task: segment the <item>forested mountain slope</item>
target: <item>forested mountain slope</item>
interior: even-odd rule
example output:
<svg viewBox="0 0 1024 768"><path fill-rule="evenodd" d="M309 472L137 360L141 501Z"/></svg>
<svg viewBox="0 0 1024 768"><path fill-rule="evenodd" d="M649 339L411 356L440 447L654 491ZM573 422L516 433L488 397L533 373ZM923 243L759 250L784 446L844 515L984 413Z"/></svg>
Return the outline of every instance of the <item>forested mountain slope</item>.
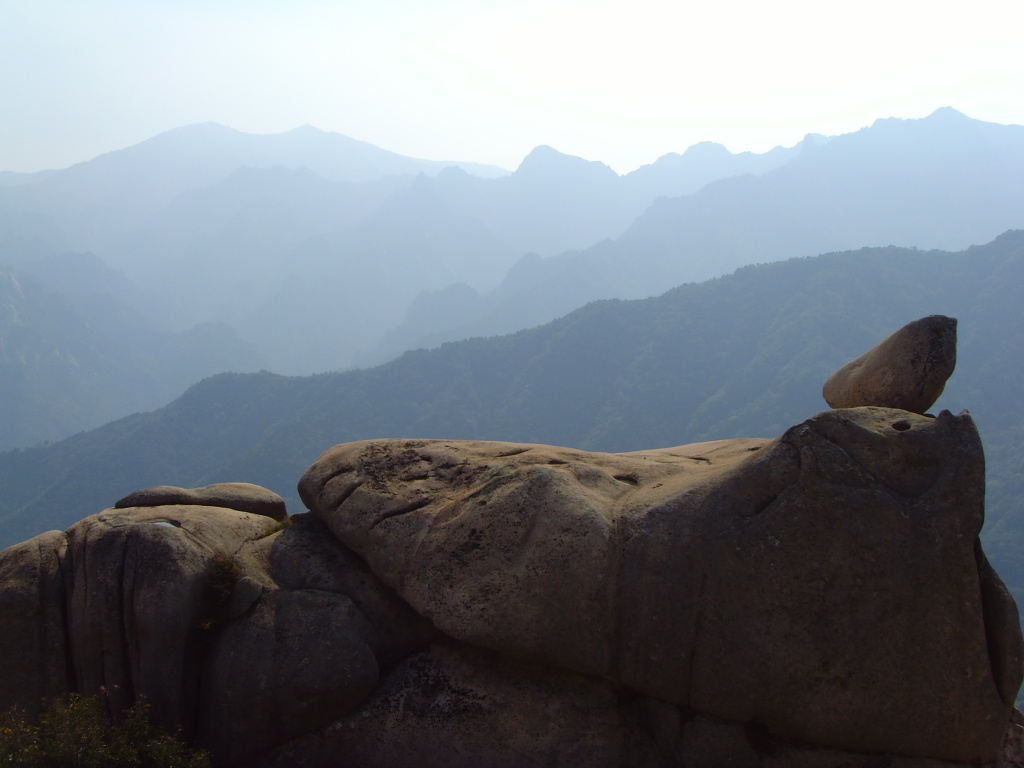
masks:
<svg viewBox="0 0 1024 768"><path fill-rule="evenodd" d="M158 329L111 293L123 285L89 254L63 254L38 262L39 274L0 267L0 450L64 438L77 431L91 429L123 414L156 408L176 396L195 380L226 370L259 370L260 358L227 326L207 323L179 333Z"/></svg>

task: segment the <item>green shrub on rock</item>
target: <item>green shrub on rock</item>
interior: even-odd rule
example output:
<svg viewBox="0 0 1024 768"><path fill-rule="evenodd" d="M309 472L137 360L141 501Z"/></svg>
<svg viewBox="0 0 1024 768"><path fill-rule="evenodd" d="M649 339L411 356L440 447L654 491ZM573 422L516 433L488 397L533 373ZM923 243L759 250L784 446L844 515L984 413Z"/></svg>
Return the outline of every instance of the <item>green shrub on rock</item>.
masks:
<svg viewBox="0 0 1024 768"><path fill-rule="evenodd" d="M107 714L105 693L90 697L73 694L66 699L49 703L33 720L23 710L15 709L0 714L0 768L209 768L209 759L205 753L194 750L153 723L149 715L149 708L144 702L138 703L124 713L121 722L111 723Z"/></svg>

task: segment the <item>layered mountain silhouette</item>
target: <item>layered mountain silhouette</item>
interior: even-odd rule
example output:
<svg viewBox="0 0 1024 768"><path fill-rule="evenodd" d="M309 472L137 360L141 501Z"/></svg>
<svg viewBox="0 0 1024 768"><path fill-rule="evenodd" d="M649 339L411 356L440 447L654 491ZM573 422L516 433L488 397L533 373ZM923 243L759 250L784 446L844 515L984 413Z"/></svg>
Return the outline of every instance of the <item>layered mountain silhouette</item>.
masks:
<svg viewBox="0 0 1024 768"><path fill-rule="evenodd" d="M920 120L883 120L857 133L831 138L810 135L796 147L735 155L715 144L700 144L621 177L603 165L538 147L511 175L476 166L424 163L309 127L274 136L252 136L213 124L185 127L72 168L38 174L6 174L0 187L0 262L43 276L65 272L48 261L64 253L93 253L93 281L111 280L106 292L128 311L123 321L174 334L220 322L237 332L237 354L224 352L221 370L267 370L300 374L378 364L412 348L435 346L448 340L505 333L545 323L595 299L649 297L686 282L728 273L738 266L830 250L889 244L958 249L1024 224L1017 202L1024 191L1024 128L977 122L949 109ZM45 404L20 411L51 425L39 433L58 438L94 422L46 413ZM110 388L110 408L79 403L78 412L124 415L135 408Z"/></svg>
<svg viewBox="0 0 1024 768"><path fill-rule="evenodd" d="M19 175L23 181L0 186L0 208L31 211L56 221L79 249L104 252L110 243L185 192L219 183L241 167L262 168L274 167L307 168L326 179L352 181L374 180L390 175L434 173L454 163L416 160L392 153L365 142L306 126L281 134L263 135L247 134L212 122L173 129L143 142L55 172ZM468 162L465 167L484 175L502 175L504 170Z"/></svg>
<svg viewBox="0 0 1024 768"><path fill-rule="evenodd" d="M550 320L593 299L636 298L657 294L671 286L725 274L742 265L865 246L888 245L956 249L989 240L1005 229L1024 226L1024 128L974 121L947 107L922 120L885 119L861 131L827 140L810 135L792 160L759 176L746 175L715 181L694 194L658 200L617 239L547 259L523 258L497 289L480 296L464 295L462 306L446 306L441 316L425 311L433 302L418 301L367 360L385 360L405 348L434 346L446 340L504 333Z"/></svg>
<svg viewBox="0 0 1024 768"><path fill-rule="evenodd" d="M267 368L291 374L350 367L369 352L419 295L461 284L486 292L500 283L511 265L527 250L550 255L621 233L658 195L696 190L710 178L779 165L796 150L779 149L764 155L733 155L717 145L702 145L621 178L605 166L538 147L514 174L469 163L415 161L349 138L306 127L274 136L251 136L212 123L171 130L143 143L66 169L29 174L4 173L0 181L0 264L43 281L49 290L19 294L21 324L65 312L67 323L50 323L44 337L57 348L76 348L77 368L37 368L35 392L62 391L56 399L32 399L22 389L6 391L5 408L17 415L0 446L7 448L60 438L118 416L166 402L204 374ZM155 382L148 356L102 354L97 344L78 345L77 334L98 324L129 348L147 333L209 335L218 361L174 364L175 373ZM113 378L134 382L130 398L114 387L95 384ZM26 373L10 361L12 381ZM161 342L146 353L162 357ZM68 381L78 370L88 382Z"/></svg>
<svg viewBox="0 0 1024 768"><path fill-rule="evenodd" d="M741 436L769 437L826 408L819 388L833 370L910 320L936 312L959 318L959 365L935 409L971 410L987 449L989 518L984 534L993 562L1019 596L1024 588L1024 521L1016 501L1023 492L1024 419L1017 408L1024 343L1018 320L1024 282L1024 232L1014 230L986 245L952 253L891 247L857 250L744 268L727 277L679 287L649 300L596 302L550 324L508 336L451 343L431 351L416 351L375 369L293 378L270 374L222 375L206 380L163 409L129 417L50 446L0 455L0 524L6 544L50 528L62 528L134 489L162 483L190 487L223 481L247 481L270 487L287 498L293 511L300 508L293 481L325 448L340 442L375 437L493 439L565 445L591 450L624 451Z"/></svg>

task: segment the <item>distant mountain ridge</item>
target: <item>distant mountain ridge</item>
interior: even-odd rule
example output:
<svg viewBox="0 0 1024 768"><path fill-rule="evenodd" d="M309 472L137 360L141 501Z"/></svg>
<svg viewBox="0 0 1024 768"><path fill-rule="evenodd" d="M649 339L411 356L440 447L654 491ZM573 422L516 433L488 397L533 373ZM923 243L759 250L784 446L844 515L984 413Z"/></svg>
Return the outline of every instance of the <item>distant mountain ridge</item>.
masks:
<svg viewBox="0 0 1024 768"><path fill-rule="evenodd" d="M714 181L691 195L658 199L617 239L545 259L526 258L512 268L500 287L480 296L463 295L464 307L445 307L444 317L431 317L419 302L364 361L380 362L407 348L435 346L448 340L505 333L549 321L589 301L606 298L638 298L657 294L673 285L708 279L747 264L872 245L957 249L988 241L1004 230L1024 226L1024 127L977 122L949 108L919 120L884 119L861 131L826 140L810 136L791 160L758 176L744 175Z"/></svg>
<svg viewBox="0 0 1024 768"><path fill-rule="evenodd" d="M702 148L693 173L691 153L671 158L673 169L642 185L619 177L605 166L539 147L514 174L469 163L433 163L406 158L362 142L306 126L280 135L254 136L211 123L171 130L142 143L66 169L0 177L0 262L47 285L19 296L20 315L27 324L11 331L48 349L76 349L72 367L21 368L21 358L6 358L5 410L18 414L18 425L9 424L0 447L26 446L41 440L54 440L113 418L169 400L202 375L225 370L243 371L266 367L293 373L348 367L397 321L418 293L465 281L481 291L497 286L509 266L526 249L551 254L621 232L657 194L694 186L746 164L783 163L783 149L769 156L735 156ZM135 346L153 332L161 339L211 337L208 344L185 343L178 351L206 357L164 368L165 342L152 339L149 353ZM97 339L83 340L95 326L123 344L124 355ZM36 382L26 390L12 383L25 375ZM33 325L60 315L64 323L45 322L46 331Z"/></svg>
<svg viewBox="0 0 1024 768"><path fill-rule="evenodd" d="M296 374L350 366L373 348L419 293L463 282L478 290L491 290L523 253L555 254L619 235L658 196L693 191L711 179L734 173L757 172L782 164L799 150L780 148L764 155L732 154L718 145L703 144L620 177L604 164L567 156L547 146L533 150L514 173L495 178L498 170L467 163L424 163L307 126L282 134L256 137L211 123L171 130L138 145L68 168L0 187L0 244L11 243L7 263L19 263L60 252L93 252L139 286L137 308L158 323L179 331L196 322L227 322L257 347L273 369ZM325 283L350 284L355 273L363 276L352 300L337 302L326 296ZM408 224L430 216L434 219L417 231ZM321 338L312 330L331 325L336 331Z"/></svg>
<svg viewBox="0 0 1024 768"><path fill-rule="evenodd" d="M733 155L717 144L700 144L621 177L604 165L538 146L514 173L488 179L452 166L440 169L309 127L274 136L251 136L214 124L186 127L65 170L6 179L0 187L0 262L44 278L67 274L61 290L83 312L110 316L110 310L82 296L83 289L116 297L122 321L176 334L228 326L220 340L234 339L236 353L224 349L224 368L231 367L300 374L378 364L411 348L436 346L449 340L506 333L548 322L597 298L641 298L755 262L873 244L957 248L1024 224L1017 201L1024 198L1023 128L976 122L950 109L921 120L883 120L862 131L838 137L809 136L796 147ZM44 402L23 410L55 440L82 427L82 422L48 413ZM114 409L82 407L112 417L129 412L130 401L108 389ZM87 273L58 260L68 254L92 254ZM358 171L375 178L355 182Z"/></svg>
<svg viewBox="0 0 1024 768"><path fill-rule="evenodd" d="M325 178L354 182L376 180L389 175L435 173L451 165L461 166L483 175L500 176L506 171L482 164L415 160L351 138L305 126L284 133L263 135L248 134L212 122L172 129L140 143L61 170L35 174L32 182L0 186L0 208L32 211L57 220L75 239L76 248L102 252L109 243L185 192L219 183L241 167L266 168L277 166L308 169Z"/></svg>

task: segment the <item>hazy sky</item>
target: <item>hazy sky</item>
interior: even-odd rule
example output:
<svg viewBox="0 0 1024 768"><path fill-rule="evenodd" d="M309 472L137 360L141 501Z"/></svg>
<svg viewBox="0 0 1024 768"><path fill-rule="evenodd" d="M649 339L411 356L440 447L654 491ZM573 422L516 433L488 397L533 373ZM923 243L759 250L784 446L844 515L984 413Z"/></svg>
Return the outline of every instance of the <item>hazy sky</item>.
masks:
<svg viewBox="0 0 1024 768"><path fill-rule="evenodd" d="M1020 54L1024 7L1020 0L862 0L858 3L796 0L674 0L210 0L0 0L0 170L26 171L65 166L134 143L181 124L214 121L256 134L279 132L307 123L420 158L472 160L513 168L538 144L607 163L621 173L702 140L719 141L735 152L793 144L809 132L832 134L854 131L881 116L920 117L948 104L977 119L1024 124L1024 56Z"/></svg>

